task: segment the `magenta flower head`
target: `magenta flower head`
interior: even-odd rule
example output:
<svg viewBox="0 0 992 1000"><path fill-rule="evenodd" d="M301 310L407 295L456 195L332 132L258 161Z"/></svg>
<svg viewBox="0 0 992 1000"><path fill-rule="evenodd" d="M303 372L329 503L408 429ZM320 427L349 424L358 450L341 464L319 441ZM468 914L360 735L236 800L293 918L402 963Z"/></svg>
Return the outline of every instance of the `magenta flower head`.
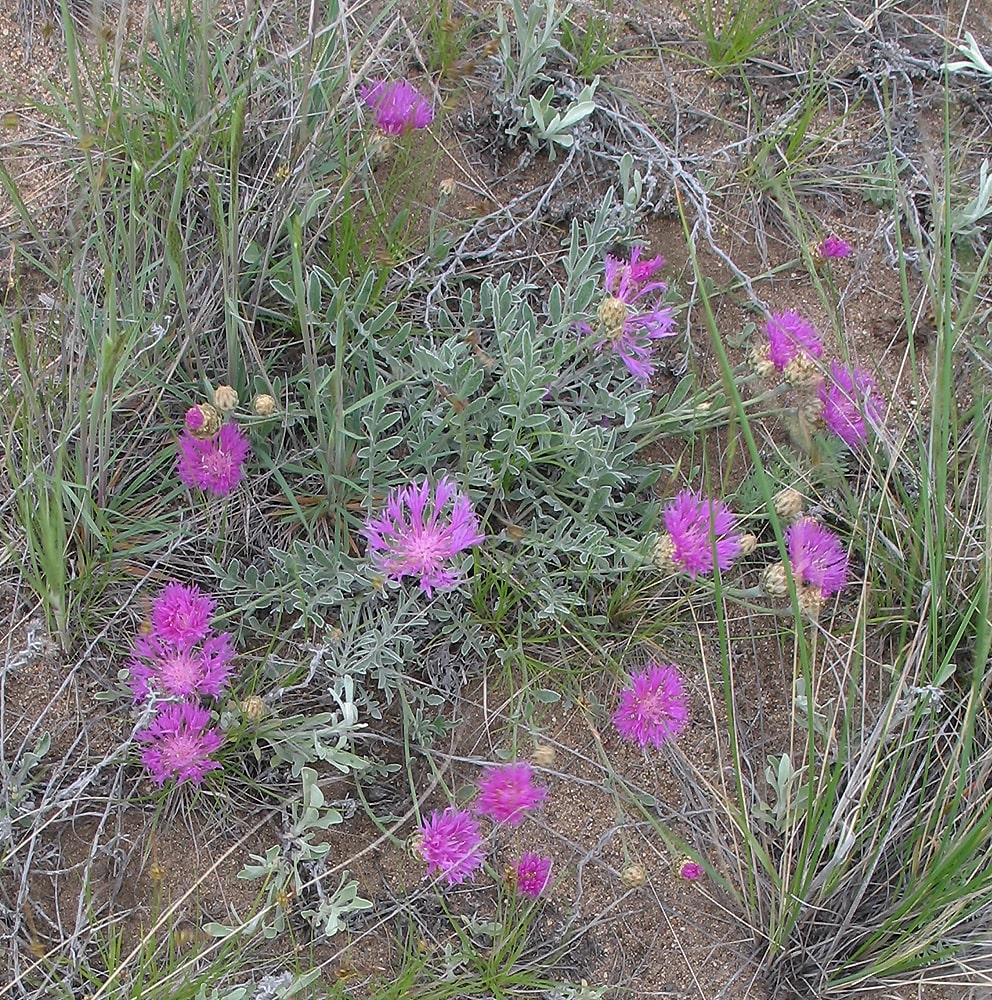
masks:
<svg viewBox="0 0 992 1000"><path fill-rule="evenodd" d="M208 633L217 602L211 597L203 596L196 585L186 586L174 581L167 584L160 595L153 603L150 619L154 635L159 639L182 646L190 646L204 639Z"/></svg>
<svg viewBox="0 0 992 1000"><path fill-rule="evenodd" d="M189 780L198 785L202 783L206 773L222 766L211 757L223 743L223 734L209 726L210 713L187 701L164 705L150 725L135 734L137 740L147 744L142 753L142 762L160 786L168 777L176 777L179 783Z"/></svg>
<svg viewBox="0 0 992 1000"><path fill-rule="evenodd" d="M531 899L536 899L549 887L551 880L552 859L543 857L533 852L524 852L517 864L515 874L516 888L517 894L525 896Z"/></svg>
<svg viewBox="0 0 992 1000"><path fill-rule="evenodd" d="M497 822L518 826L526 813L540 805L547 795L547 788L533 786L531 765L525 761L509 763L489 770L479 783L480 794L476 804L476 812L491 816Z"/></svg>
<svg viewBox="0 0 992 1000"><path fill-rule="evenodd" d="M806 517L796 522L787 529L785 534L792 573L797 582L804 586L811 586L819 589L824 597L839 591L847 582L848 561L846 553L839 539L828 529L811 518Z"/></svg>
<svg viewBox="0 0 992 1000"><path fill-rule="evenodd" d="M360 533L366 538L374 567L391 579L400 580L405 576L417 576L426 595L431 598L434 589L451 590L461 581L460 572L451 565L456 554L486 540L468 498L460 494L451 479L442 478L433 489L428 480L393 491L388 497L384 515L368 520Z"/></svg>
<svg viewBox="0 0 992 1000"><path fill-rule="evenodd" d="M604 280L606 296L597 309L598 324L596 329L585 323L577 324L580 331L587 335L599 334L602 338L595 346L596 351L612 350L623 362L629 372L645 385L651 380L655 367L652 356L655 341L675 334L674 315L671 307L663 304L661 298L666 290L665 282L653 280L654 274L665 263L661 256L643 261L639 260L641 247L633 247L629 262L606 254L604 269Z"/></svg>
<svg viewBox="0 0 992 1000"><path fill-rule="evenodd" d="M769 340L769 356L772 362L779 371L783 371L790 362L800 355L804 355L809 358L819 358L823 352L823 345L818 333L813 325L795 311L769 314L766 321L766 330Z"/></svg>
<svg viewBox="0 0 992 1000"><path fill-rule="evenodd" d="M380 130L388 135L398 136L410 129L418 129L430 125L434 117L432 106L412 84L404 80L394 82L372 81L361 86L360 95L365 104L374 111L375 123Z"/></svg>
<svg viewBox="0 0 992 1000"><path fill-rule="evenodd" d="M418 829L420 838L417 849L428 865L427 876L437 872L440 878L449 885L460 884L483 866L484 859L483 840L477 822L467 810L457 810L450 805L442 812L435 811Z"/></svg>
<svg viewBox="0 0 992 1000"><path fill-rule="evenodd" d="M206 440L198 440L187 428L179 438L179 450L177 460L177 473L182 482L190 486L196 486L216 496L227 496L243 478L242 466L250 452L250 445L236 423L229 422L224 424L216 435Z"/></svg>
<svg viewBox="0 0 992 1000"><path fill-rule="evenodd" d="M684 856L676 862L675 869L678 876L686 880L693 881L701 879L705 874L705 870L702 865L695 861L690 857Z"/></svg>
<svg viewBox="0 0 992 1000"><path fill-rule="evenodd" d="M136 702L145 700L153 693L166 697L190 698L198 695L219 697L228 687L234 653L228 633L207 637L201 646L181 645L161 639L154 633L136 637L132 650L132 657L128 664L130 675L129 682Z"/></svg>
<svg viewBox="0 0 992 1000"><path fill-rule="evenodd" d="M203 412L199 406L193 406L188 409L185 415L184 421L187 429L192 432L198 432L204 427L205 419Z"/></svg>
<svg viewBox="0 0 992 1000"><path fill-rule="evenodd" d="M708 574L714 571L714 550L717 564L721 570L728 570L741 550L741 534L735 530L734 515L722 501L705 498L698 493L683 489L664 509L663 518L667 532L655 547L655 560L661 570L665 561L672 567L684 569L693 580L700 573Z"/></svg>
<svg viewBox="0 0 992 1000"><path fill-rule="evenodd" d="M631 675L631 687L622 691L619 705L612 718L621 736L645 748L650 744L660 749L664 743L672 739L684 730L688 721L688 702L678 667L673 664L657 664L652 661L647 664L647 670Z"/></svg>
<svg viewBox="0 0 992 1000"><path fill-rule="evenodd" d="M816 251L820 261L825 261L829 259L839 259L849 257L852 251L851 244L839 237L830 234L817 246Z"/></svg>
<svg viewBox="0 0 992 1000"><path fill-rule="evenodd" d="M873 396L875 382L869 373L858 367L852 370L834 360L831 364L831 380L820 384L818 394L823 406L823 419L828 429L841 438L852 449L865 443L867 436L866 417L877 423L882 419L878 402Z"/></svg>

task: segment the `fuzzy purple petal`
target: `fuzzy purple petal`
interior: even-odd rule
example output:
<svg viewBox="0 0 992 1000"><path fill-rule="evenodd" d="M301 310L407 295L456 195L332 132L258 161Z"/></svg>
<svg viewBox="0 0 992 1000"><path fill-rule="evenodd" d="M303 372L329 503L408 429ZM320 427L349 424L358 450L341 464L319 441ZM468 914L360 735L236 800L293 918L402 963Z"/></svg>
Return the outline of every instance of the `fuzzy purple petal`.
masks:
<svg viewBox="0 0 992 1000"><path fill-rule="evenodd" d="M476 802L476 811L489 816L497 822L519 826L526 813L534 809L543 802L547 794L547 789L532 785L532 767L525 761L509 763L490 770L479 782L480 794Z"/></svg>
<svg viewBox="0 0 992 1000"><path fill-rule="evenodd" d="M180 645L191 645L205 638L217 603L215 599L202 595L197 585L186 586L174 581L167 584L158 598L154 601L150 618L153 632L158 638Z"/></svg>
<svg viewBox="0 0 992 1000"><path fill-rule="evenodd" d="M428 865L427 875L438 873L440 878L450 885L460 884L483 866L485 855L482 837L477 822L468 811L449 806L442 812L435 811L420 827L421 840L417 849Z"/></svg>
<svg viewBox="0 0 992 1000"><path fill-rule="evenodd" d="M147 744L142 753L142 762L160 786L169 777L176 777L179 783L189 780L198 785L202 783L206 773L220 767L220 763L211 757L224 741L223 733L209 727L210 713L189 702L166 704L147 728L134 734L137 740Z"/></svg>
<svg viewBox="0 0 992 1000"><path fill-rule="evenodd" d="M242 466L250 452L250 444L235 422L227 422L214 437L206 440L199 440L187 431L183 432L178 441L177 474L186 485L198 487L218 496L227 496L243 478Z"/></svg>
<svg viewBox="0 0 992 1000"><path fill-rule="evenodd" d="M700 494L684 489L666 507L663 513L663 520L674 547L672 560L684 569L693 580L700 573L708 574L714 571L714 547L716 551L716 563L722 571L728 570L740 552L740 533L735 530L735 517L722 501L705 498Z"/></svg>
<svg viewBox="0 0 992 1000"><path fill-rule="evenodd" d="M843 546L838 538L828 529L811 518L803 518L789 527L786 532L786 539L793 576L802 584L820 588L824 597L839 591L847 583L848 559Z"/></svg>
<svg viewBox="0 0 992 1000"><path fill-rule="evenodd" d="M681 733L688 722L688 702L678 667L673 664L657 664L649 662L646 671L631 675L631 687L622 691L619 705L612 718L621 736L645 748L650 744L658 748Z"/></svg>
<svg viewBox="0 0 992 1000"><path fill-rule="evenodd" d="M834 360L831 365L831 379L821 384L818 391L820 400L823 405L823 419L828 429L841 438L849 447L854 448L864 444L867 439L866 415L874 422L880 422L881 412L877 399L873 396L875 381L869 373L860 368L850 369Z"/></svg>
<svg viewBox="0 0 992 1000"><path fill-rule="evenodd" d="M361 85L360 95L367 106L373 109L375 122L378 128L387 135L399 136L409 129L417 129L425 127L433 121L433 110L430 104L411 83L403 80L393 82L377 81Z"/></svg>
<svg viewBox="0 0 992 1000"><path fill-rule="evenodd" d="M769 341L769 357L780 372L799 354L804 354L810 357L820 357L824 351L821 338L813 325L799 314L793 311L769 314L766 321L766 331Z"/></svg>
<svg viewBox="0 0 992 1000"><path fill-rule="evenodd" d="M521 857L516 866L516 892L531 899L536 899L549 887L551 880L552 859L544 857L532 852L525 852Z"/></svg>

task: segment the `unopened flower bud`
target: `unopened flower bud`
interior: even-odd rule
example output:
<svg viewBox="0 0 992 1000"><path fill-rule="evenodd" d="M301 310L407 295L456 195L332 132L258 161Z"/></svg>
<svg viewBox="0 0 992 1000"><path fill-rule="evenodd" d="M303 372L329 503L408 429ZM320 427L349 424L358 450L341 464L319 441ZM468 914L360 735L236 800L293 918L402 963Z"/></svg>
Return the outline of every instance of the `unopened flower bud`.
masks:
<svg viewBox="0 0 992 1000"><path fill-rule="evenodd" d="M800 611L806 618L814 621L818 619L824 607L825 599L821 588L813 585L806 585L798 587L797 598Z"/></svg>
<svg viewBox="0 0 992 1000"><path fill-rule="evenodd" d="M269 394L262 394L256 396L253 401L253 410L256 415L264 417L270 416L275 412L277 405L275 398Z"/></svg>
<svg viewBox="0 0 992 1000"><path fill-rule="evenodd" d="M376 129L368 138L366 147L370 162L374 166L385 164L392 160L396 151L396 143L392 137Z"/></svg>
<svg viewBox="0 0 992 1000"><path fill-rule="evenodd" d="M455 179L451 177L448 177L441 180L439 184L439 192L444 197L450 197L456 192L456 183Z"/></svg>
<svg viewBox="0 0 992 1000"><path fill-rule="evenodd" d="M651 556L653 563L661 575L672 575L676 570L676 565L674 560L675 544L670 536L666 533L659 536L652 549Z"/></svg>
<svg viewBox="0 0 992 1000"><path fill-rule="evenodd" d="M267 713L267 707L261 697L257 695L251 695L244 699L239 703L239 707L245 719L250 722L257 722L264 718Z"/></svg>
<svg viewBox="0 0 992 1000"><path fill-rule="evenodd" d="M547 768L553 766L556 756L555 750L552 746L545 744L536 746L530 758L536 766Z"/></svg>
<svg viewBox="0 0 992 1000"><path fill-rule="evenodd" d="M202 403L188 409L185 416L185 426L194 437L202 440L212 438L220 429L222 421L221 415L215 407L208 403Z"/></svg>
<svg viewBox="0 0 992 1000"><path fill-rule="evenodd" d="M769 377L777 370L770 357L769 345L765 344L753 346L748 353L748 362L755 373L759 376L765 378Z"/></svg>
<svg viewBox="0 0 992 1000"><path fill-rule="evenodd" d="M647 871L643 865L636 863L628 866L621 872L621 881L623 885L629 888L638 888L644 885L647 880Z"/></svg>
<svg viewBox="0 0 992 1000"><path fill-rule="evenodd" d="M814 358L804 353L799 353L786 365L783 374L783 379L789 384L796 387L808 387L816 384L823 379L822 371Z"/></svg>
<svg viewBox="0 0 992 1000"><path fill-rule="evenodd" d="M685 855L678 858L673 862L672 871L676 876L687 880L694 881L703 877L705 873L705 868L689 856Z"/></svg>
<svg viewBox="0 0 992 1000"><path fill-rule="evenodd" d="M758 542L757 537L751 533L747 533L740 536L739 541L739 552L741 556L749 556L756 550Z"/></svg>
<svg viewBox="0 0 992 1000"><path fill-rule="evenodd" d="M776 513L781 519L790 519L800 514L803 509L803 495L798 491L790 486L779 491L773 498L773 506Z"/></svg>
<svg viewBox="0 0 992 1000"><path fill-rule="evenodd" d="M233 412L237 407L239 400L237 392L230 385L219 385L213 391L214 401L214 405L220 412L225 414Z"/></svg>
<svg viewBox="0 0 992 1000"><path fill-rule="evenodd" d="M788 581L786 569L782 562L776 562L766 566L762 572L760 582L762 590L769 596L775 598L782 598L788 595Z"/></svg>
<svg viewBox="0 0 992 1000"><path fill-rule="evenodd" d="M597 316L604 329L605 334L610 340L615 339L623 332L623 325L628 313L628 308L624 301L617 297L610 296L602 301L597 310Z"/></svg>

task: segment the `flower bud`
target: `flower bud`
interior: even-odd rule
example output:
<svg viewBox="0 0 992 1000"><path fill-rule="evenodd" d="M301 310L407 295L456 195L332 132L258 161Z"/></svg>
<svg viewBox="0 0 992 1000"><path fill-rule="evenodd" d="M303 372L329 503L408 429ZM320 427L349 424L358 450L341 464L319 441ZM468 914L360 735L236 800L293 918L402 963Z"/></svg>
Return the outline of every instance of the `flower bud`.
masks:
<svg viewBox="0 0 992 1000"><path fill-rule="evenodd" d="M245 719L250 722L258 722L262 720L267 713L267 707L261 697L257 695L251 695L239 702L239 707Z"/></svg>
<svg viewBox="0 0 992 1000"><path fill-rule="evenodd" d="M752 346L748 353L748 362L754 372L759 376L765 378L769 377L777 370L770 357L769 346L766 344Z"/></svg>
<svg viewBox="0 0 992 1000"><path fill-rule="evenodd" d="M758 542L757 537L752 533L747 533L740 536L739 541L739 552L741 556L749 556L756 550Z"/></svg>
<svg viewBox="0 0 992 1000"><path fill-rule="evenodd" d="M556 753L554 747L546 744L536 746L531 756L531 759L535 765L546 768L551 766L555 763Z"/></svg>
<svg viewBox="0 0 992 1000"><path fill-rule="evenodd" d="M222 413L226 414L234 411L238 404L239 400L237 392L230 385L219 385L213 390L214 402L215 407Z"/></svg>
<svg viewBox="0 0 992 1000"><path fill-rule="evenodd" d="M676 859L673 863L672 868L673 874L683 879L694 881L703 877L706 869L687 854Z"/></svg>
<svg viewBox="0 0 992 1000"><path fill-rule="evenodd" d="M672 575L676 570L676 565L674 560L675 548L674 543L669 534L665 533L659 536L652 549L651 555L652 561L661 575Z"/></svg>
<svg viewBox="0 0 992 1000"><path fill-rule="evenodd" d="M253 402L253 410L256 415L264 417L270 416L275 412L277 405L275 398L268 394L263 393L256 396Z"/></svg>
<svg viewBox="0 0 992 1000"><path fill-rule="evenodd" d="M221 415L215 407L208 403L202 403L188 409L185 416L185 426L194 437L203 440L211 438L219 432L222 421Z"/></svg>
<svg viewBox="0 0 992 1000"><path fill-rule="evenodd" d="M644 885L647 880L647 871L643 865L636 863L628 866L621 872L621 881L623 885L629 888L638 888Z"/></svg>
<svg viewBox="0 0 992 1000"><path fill-rule="evenodd" d="M769 596L775 598L782 598L788 595L788 581L786 569L782 562L775 562L767 565L762 572L760 582L762 590Z"/></svg>
<svg viewBox="0 0 992 1000"><path fill-rule="evenodd" d="M456 192L456 182L454 178L450 177L446 177L440 181L439 186L440 195L444 197L450 197Z"/></svg>
<svg viewBox="0 0 992 1000"><path fill-rule="evenodd" d="M783 374L783 379L789 384L796 387L809 387L823 380L823 374L815 358L803 353L799 353L786 365Z"/></svg>
<svg viewBox="0 0 992 1000"><path fill-rule="evenodd" d="M773 498L773 507L777 515L783 519L792 519L801 513L803 509L803 495L798 491L790 486L779 491Z"/></svg>
<svg viewBox="0 0 992 1000"><path fill-rule="evenodd" d="M825 603L825 599L821 588L813 585L805 585L798 588L797 599L800 611L806 618L815 621L819 618Z"/></svg>
<svg viewBox="0 0 992 1000"><path fill-rule="evenodd" d="M623 332L623 325L628 313L628 306L619 298L611 296L602 301L597 310L597 316L604 329L605 335L612 340L617 338Z"/></svg>

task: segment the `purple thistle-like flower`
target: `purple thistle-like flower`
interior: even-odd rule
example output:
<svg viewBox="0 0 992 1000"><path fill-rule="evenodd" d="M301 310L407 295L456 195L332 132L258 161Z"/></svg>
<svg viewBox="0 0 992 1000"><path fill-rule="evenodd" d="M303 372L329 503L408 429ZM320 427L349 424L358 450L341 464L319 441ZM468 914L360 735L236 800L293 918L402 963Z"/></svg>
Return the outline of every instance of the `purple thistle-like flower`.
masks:
<svg viewBox="0 0 992 1000"><path fill-rule="evenodd" d="M517 864L515 873L517 894L525 896L531 899L536 899L547 889L551 881L552 859L543 857L533 852L524 852Z"/></svg>
<svg viewBox="0 0 992 1000"><path fill-rule="evenodd" d="M236 423L228 422L222 426L217 435L206 440L198 440L186 429L179 439L179 451L177 461L177 474L186 485L198 487L218 496L227 496L242 479L242 466L251 450L246 438Z"/></svg>
<svg viewBox="0 0 992 1000"><path fill-rule="evenodd" d="M450 885L460 884L483 866L484 859L483 840L477 822L467 810L457 810L450 805L442 812L435 811L419 828L421 839L417 849L428 865L427 874L439 873L440 878Z"/></svg>
<svg viewBox="0 0 992 1000"><path fill-rule="evenodd" d="M881 421L881 412L877 401L872 394L876 383L871 375L859 367L852 370L834 360L831 364L831 380L820 385L818 394L823 406L823 419L827 427L854 449L867 441L866 415L875 422Z"/></svg>
<svg viewBox="0 0 992 1000"><path fill-rule="evenodd" d="M851 254L852 250L851 244L839 237L832 235L825 238L817 247L817 253L820 260L825 261L829 259L835 259L846 258Z"/></svg>
<svg viewBox="0 0 992 1000"><path fill-rule="evenodd" d="M401 135L409 129L420 129L432 123L434 115L431 105L412 84L404 80L391 82L374 81L361 85L360 94L365 104L374 110L375 123L382 132L395 136Z"/></svg>
<svg viewBox="0 0 992 1000"><path fill-rule="evenodd" d="M716 554L716 562L721 570L727 570L740 552L740 533L735 530L734 515L722 501L705 498L698 493L683 489L664 509L663 518L673 549L671 558L674 563L683 567L693 580L698 573L711 573L714 568L714 547Z"/></svg>
<svg viewBox="0 0 992 1000"><path fill-rule="evenodd" d="M619 705L612 718L621 736L645 748L650 744L658 748L681 733L688 721L688 702L678 667L673 664L657 664L651 661L644 672L631 675L631 687L622 691Z"/></svg>
<svg viewBox="0 0 992 1000"><path fill-rule="evenodd" d="M220 767L220 763L210 757L223 743L224 735L214 728L208 728L210 713L187 701L164 705L149 726L134 735L138 741L148 744L142 752L142 762L160 786L168 777L176 777L179 783L189 780L198 785L202 783L206 773Z"/></svg>
<svg viewBox="0 0 992 1000"><path fill-rule="evenodd" d="M451 566L451 561L460 552L486 540L468 498L459 493L454 483L445 476L432 488L428 480L395 490L389 495L384 514L376 519L369 518L361 532L368 542L373 564L377 570L396 581L407 575L419 576L421 589L431 598L434 589L450 590L460 582L460 573ZM450 510L443 512L450 503Z"/></svg>
<svg viewBox="0 0 992 1000"><path fill-rule="evenodd" d="M180 645L193 645L206 637L216 606L216 599L202 595L197 585L186 586L174 581L167 584L160 595L153 603L150 619L153 633L160 639Z"/></svg>
<svg viewBox="0 0 992 1000"><path fill-rule="evenodd" d="M705 874L705 869L698 863L688 858L684 858L679 861L678 873L681 878L692 881L702 878Z"/></svg>
<svg viewBox="0 0 992 1000"><path fill-rule="evenodd" d="M771 313L766 319L766 331L769 341L769 357L779 371L783 371L792 360L801 354L811 357L820 357L823 352L823 344L814 326L795 311Z"/></svg>
<svg viewBox="0 0 992 1000"><path fill-rule="evenodd" d="M838 591L846 584L848 565L847 555L839 539L828 529L811 518L803 518L789 527L785 534L792 574L800 584L819 588L824 598Z"/></svg>
<svg viewBox="0 0 992 1000"><path fill-rule="evenodd" d="M234 653L230 634L226 633L206 638L201 647L190 645L178 645L153 634L137 636L132 648L132 658L128 664L130 675L129 682L136 702L145 700L152 693L167 697L187 698L199 695L219 697L227 687Z"/></svg>
<svg viewBox="0 0 992 1000"><path fill-rule="evenodd" d="M489 770L479 783L480 794L476 804L476 812L491 816L495 821L517 826L523 821L525 813L541 804L547 795L547 789L532 785L532 767L525 761L509 763Z"/></svg>
<svg viewBox="0 0 992 1000"><path fill-rule="evenodd" d="M618 355L632 375L646 385L654 373L653 351L654 341L675 335L674 316L671 307L663 304L661 298L667 287L664 282L652 280L655 272L663 266L664 260L660 255L645 261L639 260L641 247L633 247L629 262L606 254L604 269L605 298L597 310L598 324L596 329L584 322L577 325L585 335L604 334L604 338L594 345L597 351L609 349ZM651 295L652 301L640 301Z"/></svg>
<svg viewBox="0 0 992 1000"><path fill-rule="evenodd" d="M203 427L205 419L202 410L197 406L193 406L188 409L185 415L184 422L187 429L192 432L198 431Z"/></svg>

